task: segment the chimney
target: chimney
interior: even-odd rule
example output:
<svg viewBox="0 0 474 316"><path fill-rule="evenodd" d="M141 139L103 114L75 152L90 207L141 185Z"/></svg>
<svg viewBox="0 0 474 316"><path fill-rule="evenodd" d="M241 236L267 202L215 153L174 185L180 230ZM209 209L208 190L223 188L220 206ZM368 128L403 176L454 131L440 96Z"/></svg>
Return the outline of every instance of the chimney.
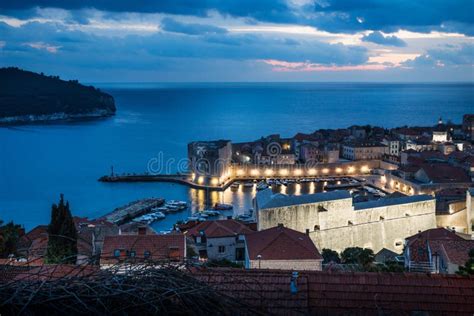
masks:
<svg viewBox="0 0 474 316"><path fill-rule="evenodd" d="M310 230L308 229L306 229L306 235L310 236L309 235Z"/></svg>
<svg viewBox="0 0 474 316"><path fill-rule="evenodd" d="M138 228L138 235L146 235L147 233L147 228L143 226L139 227Z"/></svg>
<svg viewBox="0 0 474 316"><path fill-rule="evenodd" d="M284 224L282 223L278 223L277 227L279 228L283 228L284 226Z"/></svg>

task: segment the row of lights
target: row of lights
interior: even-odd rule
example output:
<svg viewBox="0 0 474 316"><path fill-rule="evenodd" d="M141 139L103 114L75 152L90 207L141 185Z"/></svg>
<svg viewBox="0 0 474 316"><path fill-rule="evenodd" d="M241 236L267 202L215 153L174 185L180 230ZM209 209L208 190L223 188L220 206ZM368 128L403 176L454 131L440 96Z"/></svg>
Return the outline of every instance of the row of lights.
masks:
<svg viewBox="0 0 474 316"><path fill-rule="evenodd" d="M282 176L288 176L291 172L287 169L281 169L276 172L272 169L267 169L262 173L267 176L271 176L277 173ZM258 169L253 169L248 173L252 176L259 176L262 172ZM296 169L293 171L293 175L300 176L304 174L302 169ZM246 174L245 170L239 168L236 172L236 176L242 176ZM370 171L369 166L363 166L359 169L362 173L366 173ZM313 168L308 170L308 175L314 175L318 174L318 170ZM353 173L356 171L356 167L351 166L347 168L347 173ZM343 168L338 167L334 169L336 173L340 174L344 172ZM327 174L331 171L329 168L320 169L322 174Z"/></svg>

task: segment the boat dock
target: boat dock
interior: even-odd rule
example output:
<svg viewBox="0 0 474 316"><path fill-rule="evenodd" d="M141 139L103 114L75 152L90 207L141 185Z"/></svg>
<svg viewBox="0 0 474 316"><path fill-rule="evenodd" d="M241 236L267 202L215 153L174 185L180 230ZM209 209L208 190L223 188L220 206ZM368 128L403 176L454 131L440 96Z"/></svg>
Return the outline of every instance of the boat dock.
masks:
<svg viewBox="0 0 474 316"><path fill-rule="evenodd" d="M215 191L223 191L227 189L236 179L232 179L223 184L219 186L211 186L199 184L193 182L189 179L189 175L177 174L150 175L146 174L142 174L140 175L124 175L104 176L98 179L103 182L163 182L169 182L181 184L186 185L192 188L197 189L201 189Z"/></svg>
<svg viewBox="0 0 474 316"><path fill-rule="evenodd" d="M128 222L137 217L149 213L154 208L162 206L164 203L164 199L160 198L148 198L134 201L124 206L117 208L111 212L101 217L101 218L106 220L117 225L121 225Z"/></svg>

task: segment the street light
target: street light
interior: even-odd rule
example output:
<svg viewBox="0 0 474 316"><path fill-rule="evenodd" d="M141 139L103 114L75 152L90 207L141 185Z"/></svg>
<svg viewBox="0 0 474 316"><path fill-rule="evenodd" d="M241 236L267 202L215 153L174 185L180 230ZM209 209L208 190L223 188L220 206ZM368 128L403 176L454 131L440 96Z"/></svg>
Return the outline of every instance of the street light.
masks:
<svg viewBox="0 0 474 316"><path fill-rule="evenodd" d="M259 254L258 256L257 254L258 264L258 268L261 269L261 260L262 256Z"/></svg>

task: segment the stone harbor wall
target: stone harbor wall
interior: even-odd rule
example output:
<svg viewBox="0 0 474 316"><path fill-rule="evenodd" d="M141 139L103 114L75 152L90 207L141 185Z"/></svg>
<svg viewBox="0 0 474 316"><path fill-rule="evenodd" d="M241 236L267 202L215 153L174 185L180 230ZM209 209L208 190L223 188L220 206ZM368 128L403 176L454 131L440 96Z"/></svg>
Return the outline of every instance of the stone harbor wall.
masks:
<svg viewBox="0 0 474 316"><path fill-rule="evenodd" d="M308 231L311 238L320 251L324 248L329 248L337 251L341 251L348 247L362 247L371 248L375 253L385 248L398 253L402 252L405 238L425 230L436 227L435 204L435 199L399 204L359 209L355 209L350 198L307 204L259 210L257 214L259 230L276 226L280 223L289 228L304 232Z"/></svg>

